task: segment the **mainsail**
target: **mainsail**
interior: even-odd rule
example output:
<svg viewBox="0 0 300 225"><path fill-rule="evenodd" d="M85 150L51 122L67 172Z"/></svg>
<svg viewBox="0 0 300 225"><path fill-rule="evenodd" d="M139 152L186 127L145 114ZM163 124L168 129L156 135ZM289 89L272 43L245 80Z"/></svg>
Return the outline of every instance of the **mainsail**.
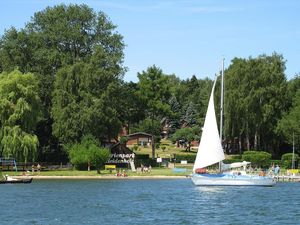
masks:
<svg viewBox="0 0 300 225"><path fill-rule="evenodd" d="M197 168L204 168L219 162L225 159L225 157L221 143L216 119L214 103L214 91L217 77L214 82L209 101L209 103L205 119L204 126L202 130L202 134L196 158L193 169L194 173Z"/></svg>

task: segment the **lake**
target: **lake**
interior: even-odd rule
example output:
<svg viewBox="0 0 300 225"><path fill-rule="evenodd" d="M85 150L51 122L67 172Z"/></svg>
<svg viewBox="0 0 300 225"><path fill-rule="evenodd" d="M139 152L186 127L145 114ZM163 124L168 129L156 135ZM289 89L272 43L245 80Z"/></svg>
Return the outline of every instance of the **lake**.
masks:
<svg viewBox="0 0 300 225"><path fill-rule="evenodd" d="M119 180L35 180L30 184L4 184L0 185L1 200L0 205L1 220L0 224L41 224L46 225L51 224L55 225L78 224L152 224L156 225L161 224L248 224L300 224L300 183L279 183L274 187L197 187L188 179L127 180L121 179Z"/></svg>

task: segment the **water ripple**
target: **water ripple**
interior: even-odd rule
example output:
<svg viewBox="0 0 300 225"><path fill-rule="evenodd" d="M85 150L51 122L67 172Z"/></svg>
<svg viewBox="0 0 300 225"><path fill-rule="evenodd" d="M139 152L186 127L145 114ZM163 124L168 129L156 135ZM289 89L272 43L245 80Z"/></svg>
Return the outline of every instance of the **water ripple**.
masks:
<svg viewBox="0 0 300 225"><path fill-rule="evenodd" d="M273 188L257 187L195 187L189 179L177 180L99 180L71 180L34 181L31 185L0 185L0 191L3 198L0 202L1 224L25 224L50 225L87 224L141 224L145 225L150 224L158 225L190 224L230 224L237 225L264 224L267 220L269 224L299 224L300 218L299 204L300 200L300 183L280 183Z"/></svg>

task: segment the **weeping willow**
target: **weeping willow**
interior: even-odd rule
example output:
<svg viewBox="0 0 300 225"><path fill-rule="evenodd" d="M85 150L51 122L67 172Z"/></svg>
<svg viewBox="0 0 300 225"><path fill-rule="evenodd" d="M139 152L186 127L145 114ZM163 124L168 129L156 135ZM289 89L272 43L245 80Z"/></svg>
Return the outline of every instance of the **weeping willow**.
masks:
<svg viewBox="0 0 300 225"><path fill-rule="evenodd" d="M12 71L14 72L0 74L0 149L3 156L11 156L20 161L28 162L29 161L34 161L37 157L37 151L39 143L36 135L33 134L40 115L40 101L38 95L38 79L32 74L23 74L18 71Z"/></svg>

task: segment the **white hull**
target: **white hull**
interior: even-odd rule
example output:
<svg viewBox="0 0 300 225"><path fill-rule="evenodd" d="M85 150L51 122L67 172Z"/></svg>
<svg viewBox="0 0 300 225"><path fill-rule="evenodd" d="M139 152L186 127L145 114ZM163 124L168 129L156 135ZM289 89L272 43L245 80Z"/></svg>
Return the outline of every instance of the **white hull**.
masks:
<svg viewBox="0 0 300 225"><path fill-rule="evenodd" d="M213 175L205 174L207 175L197 174L193 174L191 178L194 184L198 186L273 186L277 183L276 182L273 178L254 175L244 175L238 176L226 175Z"/></svg>

